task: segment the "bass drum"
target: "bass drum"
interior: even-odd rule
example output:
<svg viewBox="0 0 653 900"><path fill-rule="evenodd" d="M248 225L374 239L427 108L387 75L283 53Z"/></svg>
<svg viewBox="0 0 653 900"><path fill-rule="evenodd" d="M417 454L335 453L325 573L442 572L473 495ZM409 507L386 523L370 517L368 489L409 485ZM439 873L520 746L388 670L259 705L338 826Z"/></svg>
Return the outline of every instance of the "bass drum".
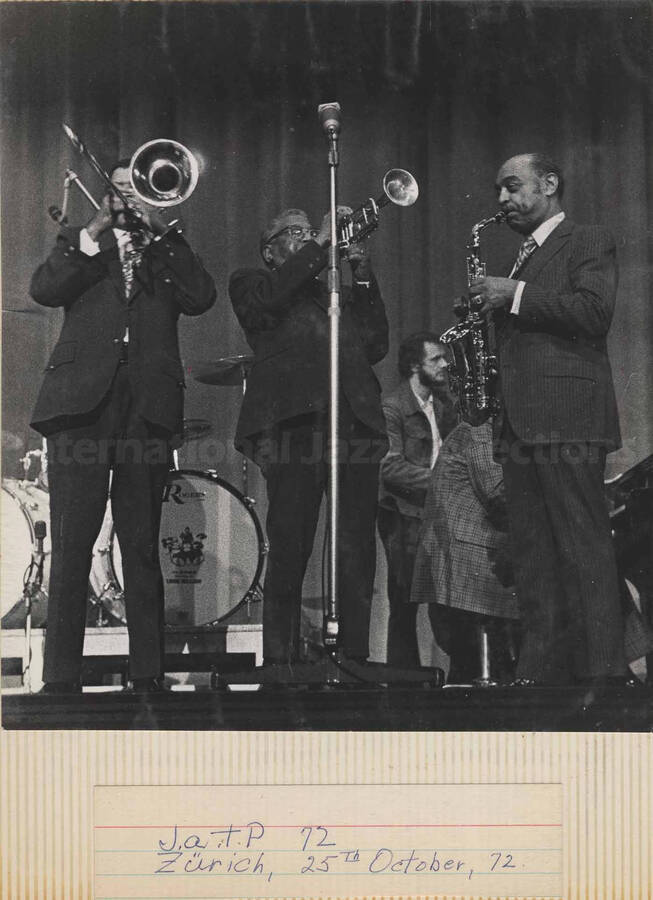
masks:
<svg viewBox="0 0 653 900"><path fill-rule="evenodd" d="M214 626L228 618L247 601L261 599L260 583L267 550L261 526L250 501L228 482L211 473L189 470L171 471L164 493L159 548L165 595L165 618L167 627L197 628ZM125 620L122 556L115 533L109 505L94 556L91 577L91 584L98 600L112 616Z"/></svg>
<svg viewBox="0 0 653 900"><path fill-rule="evenodd" d="M43 581L41 589L32 602L32 628L42 628L47 618L47 598L50 569L51 548L49 532L50 521L49 494L35 482L11 478L2 479L0 541L2 560L0 571L0 615L3 628L23 628L25 623L25 606L22 595L24 579L31 562L34 543L34 523L40 520L44 521L48 529L44 542L44 556Z"/></svg>

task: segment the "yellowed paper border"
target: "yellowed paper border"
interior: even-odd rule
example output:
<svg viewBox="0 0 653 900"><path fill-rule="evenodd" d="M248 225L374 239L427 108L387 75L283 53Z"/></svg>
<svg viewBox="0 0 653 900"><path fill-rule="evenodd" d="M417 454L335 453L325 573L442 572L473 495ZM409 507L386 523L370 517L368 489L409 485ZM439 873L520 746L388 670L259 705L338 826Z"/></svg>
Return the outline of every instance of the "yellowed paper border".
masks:
<svg viewBox="0 0 653 900"><path fill-rule="evenodd" d="M93 875L93 790L95 785L309 784L378 784L458 782L501 783L560 782L563 787L563 895L566 900L643 900L652 896L653 886L653 739L652 735L465 733L320 733L2 732L0 769L2 864L0 896L8 900L91 899Z"/></svg>

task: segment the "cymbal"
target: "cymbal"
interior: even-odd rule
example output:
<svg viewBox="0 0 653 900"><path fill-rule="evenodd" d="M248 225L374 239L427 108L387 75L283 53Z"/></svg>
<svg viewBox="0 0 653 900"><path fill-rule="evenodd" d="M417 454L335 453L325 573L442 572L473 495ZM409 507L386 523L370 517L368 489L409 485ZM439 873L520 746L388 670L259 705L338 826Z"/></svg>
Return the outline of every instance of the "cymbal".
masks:
<svg viewBox="0 0 653 900"><path fill-rule="evenodd" d="M190 368L193 373L193 377L197 382L209 385L222 386L232 386L241 385L243 381L243 371L246 375L254 359L252 355L238 355L230 357L226 357L210 362L198 363Z"/></svg>
<svg viewBox="0 0 653 900"><path fill-rule="evenodd" d="M183 425L182 438L184 442L196 440L210 435L212 431L212 425L208 420L198 418L194 419L184 419Z"/></svg>
<svg viewBox="0 0 653 900"><path fill-rule="evenodd" d="M3 308L2 311L3 314L8 313L16 314L39 315L43 315L43 308Z"/></svg>

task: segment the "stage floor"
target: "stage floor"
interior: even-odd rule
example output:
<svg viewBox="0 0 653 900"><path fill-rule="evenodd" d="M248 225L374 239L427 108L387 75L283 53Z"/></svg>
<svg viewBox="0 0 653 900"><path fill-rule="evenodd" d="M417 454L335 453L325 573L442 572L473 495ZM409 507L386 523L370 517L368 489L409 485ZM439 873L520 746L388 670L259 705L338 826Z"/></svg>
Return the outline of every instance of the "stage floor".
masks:
<svg viewBox="0 0 653 900"><path fill-rule="evenodd" d="M338 685L326 688L298 688L254 690L177 690L156 694L137 695L123 691L86 692L81 695L2 694L2 724L5 729L185 730L470 731L545 731L648 732L653 730L653 688L509 688L434 687L418 686L385 687L373 685Z"/></svg>

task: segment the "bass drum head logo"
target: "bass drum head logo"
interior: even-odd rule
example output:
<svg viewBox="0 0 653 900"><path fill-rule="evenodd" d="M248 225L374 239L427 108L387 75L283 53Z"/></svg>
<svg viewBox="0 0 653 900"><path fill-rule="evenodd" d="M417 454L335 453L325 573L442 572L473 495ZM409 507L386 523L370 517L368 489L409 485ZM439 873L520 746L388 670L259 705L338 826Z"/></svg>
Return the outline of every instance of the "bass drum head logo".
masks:
<svg viewBox="0 0 653 900"><path fill-rule="evenodd" d="M174 626L197 626L222 618L238 605L252 585L259 561L260 549L253 516L243 502L219 479L206 474L179 470L171 473L164 495L160 533L160 559L165 591L166 624Z"/></svg>
<svg viewBox="0 0 653 900"><path fill-rule="evenodd" d="M187 524L178 537L169 536L162 538L162 545L168 553L170 560L172 564L188 573L196 573L199 567L204 560L204 542L207 537L206 533L198 532L195 536Z"/></svg>

